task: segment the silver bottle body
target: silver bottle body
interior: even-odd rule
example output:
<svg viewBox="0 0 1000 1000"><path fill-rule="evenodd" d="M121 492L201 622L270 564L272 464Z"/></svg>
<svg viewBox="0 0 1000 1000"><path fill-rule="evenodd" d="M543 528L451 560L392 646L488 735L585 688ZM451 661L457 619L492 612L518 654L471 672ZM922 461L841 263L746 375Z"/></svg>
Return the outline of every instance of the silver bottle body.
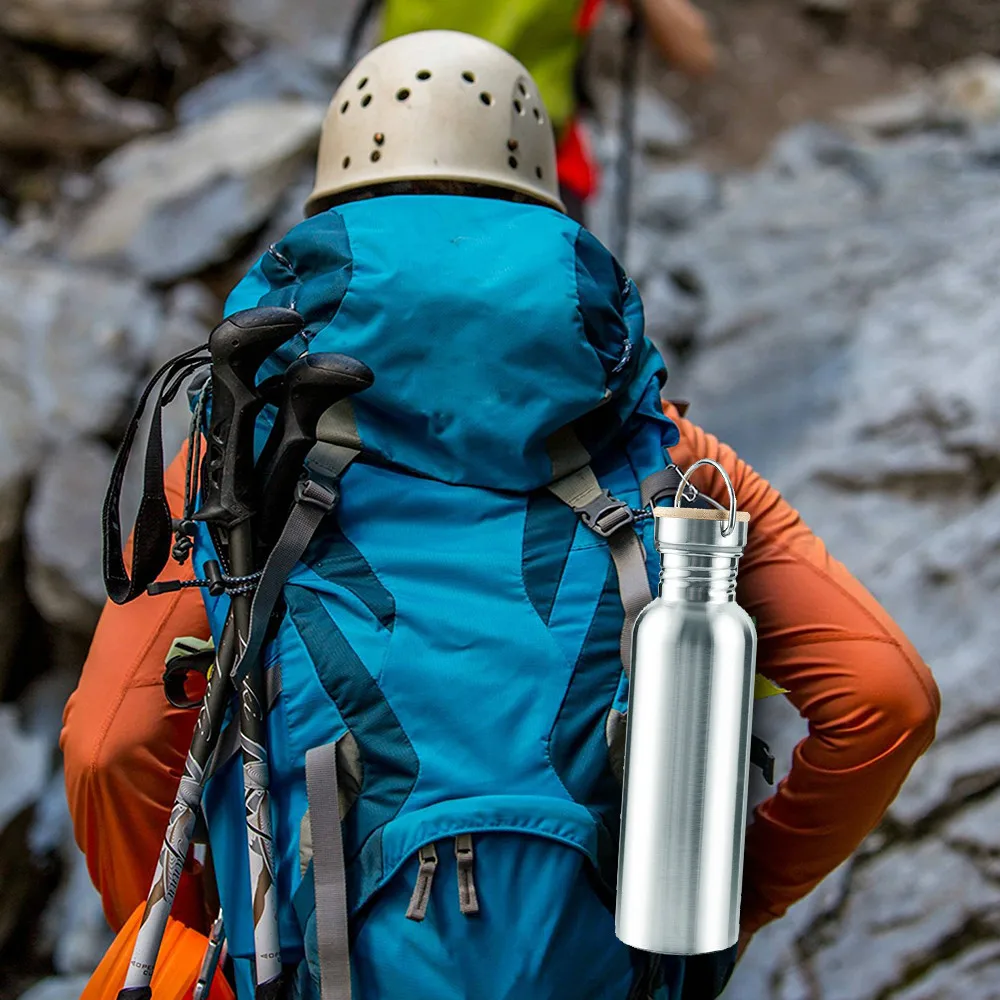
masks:
<svg viewBox="0 0 1000 1000"><path fill-rule="evenodd" d="M681 515L657 519L657 545L661 559L660 595L642 612L635 625L628 715L616 915L616 936L632 947L659 954L696 955L727 949L738 940L757 635L750 617L735 602L736 573L748 526L742 521L727 539L720 520L690 520Z"/></svg>

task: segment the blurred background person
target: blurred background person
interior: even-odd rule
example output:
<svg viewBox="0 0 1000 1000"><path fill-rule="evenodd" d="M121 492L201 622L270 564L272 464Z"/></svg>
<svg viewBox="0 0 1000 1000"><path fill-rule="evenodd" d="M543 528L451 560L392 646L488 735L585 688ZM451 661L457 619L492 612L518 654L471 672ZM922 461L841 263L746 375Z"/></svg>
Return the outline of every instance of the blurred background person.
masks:
<svg viewBox="0 0 1000 1000"><path fill-rule="evenodd" d="M588 102L583 60L588 37L607 0L503 0L491 3L469 3L464 0L384 0L380 36L384 40L424 29L443 28L479 35L510 52L524 64L538 84L544 102L550 114L558 143L558 167L562 199L572 218L584 222L585 204L597 190L601 178L590 143L579 116L580 106ZM692 78L704 77L714 69L717 59L706 17L688 0L632 0L631 11L634 23L641 19L650 40L672 67ZM626 85L634 88L634 63L639 51L631 45L622 57L626 63ZM358 36L366 18L374 16L379 3L366 3L360 10L353 34Z"/></svg>

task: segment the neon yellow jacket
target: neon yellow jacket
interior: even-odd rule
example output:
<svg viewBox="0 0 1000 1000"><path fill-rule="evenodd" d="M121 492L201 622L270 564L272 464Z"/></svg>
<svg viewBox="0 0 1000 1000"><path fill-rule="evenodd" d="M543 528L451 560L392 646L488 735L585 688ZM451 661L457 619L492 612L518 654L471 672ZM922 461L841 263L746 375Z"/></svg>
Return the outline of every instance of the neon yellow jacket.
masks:
<svg viewBox="0 0 1000 1000"><path fill-rule="evenodd" d="M574 73L582 42L577 26L582 0L507 0L491 3L486 0L386 0L384 5L383 40L418 31L432 29L447 29L461 31L487 39L508 51L523 63L535 79L550 117L558 131L570 120L574 107Z"/></svg>

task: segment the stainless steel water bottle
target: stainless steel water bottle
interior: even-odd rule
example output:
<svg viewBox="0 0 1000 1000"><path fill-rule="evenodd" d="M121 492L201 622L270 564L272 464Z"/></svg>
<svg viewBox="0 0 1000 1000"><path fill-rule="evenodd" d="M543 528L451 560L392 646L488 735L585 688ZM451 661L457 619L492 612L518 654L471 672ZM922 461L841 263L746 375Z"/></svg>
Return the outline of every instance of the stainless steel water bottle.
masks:
<svg viewBox="0 0 1000 1000"><path fill-rule="evenodd" d="M749 515L738 511L732 484L721 467L709 459L691 465L678 488L673 508L655 508L655 540L661 563L658 596L637 618L633 637L616 910L616 934L624 943L644 951L672 955L698 955L728 949L738 940L757 635L750 617L734 600L738 565L746 543ZM702 510L679 506L690 474L703 463L715 466L725 479L730 495L730 510Z"/></svg>

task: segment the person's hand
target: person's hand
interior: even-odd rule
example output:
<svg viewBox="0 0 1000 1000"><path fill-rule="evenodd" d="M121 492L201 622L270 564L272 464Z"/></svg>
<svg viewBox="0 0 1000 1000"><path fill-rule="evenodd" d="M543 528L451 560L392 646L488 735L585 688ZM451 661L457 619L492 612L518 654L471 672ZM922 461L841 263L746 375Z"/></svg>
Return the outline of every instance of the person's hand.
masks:
<svg viewBox="0 0 1000 1000"><path fill-rule="evenodd" d="M716 52L706 18L689 0L636 0L645 20L651 39L661 53L681 72L692 77L703 77L713 72L717 63Z"/></svg>

